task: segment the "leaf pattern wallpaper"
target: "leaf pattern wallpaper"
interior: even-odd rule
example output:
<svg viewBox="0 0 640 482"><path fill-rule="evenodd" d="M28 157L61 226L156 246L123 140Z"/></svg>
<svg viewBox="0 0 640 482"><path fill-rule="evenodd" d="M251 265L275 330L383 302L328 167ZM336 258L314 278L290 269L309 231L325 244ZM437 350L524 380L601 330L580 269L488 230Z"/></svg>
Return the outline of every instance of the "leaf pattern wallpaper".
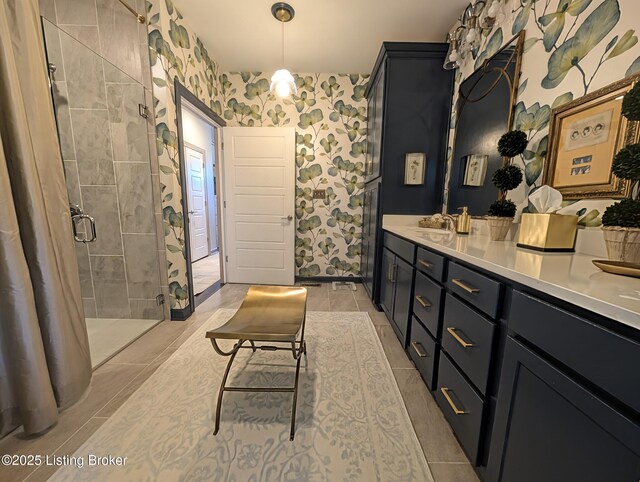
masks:
<svg viewBox="0 0 640 482"><path fill-rule="evenodd" d="M483 44L476 55L470 56L457 72L456 87L488 58L497 52L522 30L526 30L520 82L514 119L514 127L527 133L530 143L527 150L516 161L524 169L526 182L509 196L517 203L524 203L530 190L541 185L548 140L550 116L553 109L609 84L640 71L640 50L636 28L638 27L637 0L501 0L506 19L484 37ZM453 153L453 129L449 145L449 156ZM455 127L455 113L451 124Z"/></svg>
<svg viewBox="0 0 640 482"><path fill-rule="evenodd" d="M286 126L295 128L297 177L296 196L296 274L303 277L325 276L350 277L359 275L362 223L364 151L366 144L366 102L364 95L369 75L351 74L294 74L299 93L288 99L280 99L269 92L271 73L222 73L202 42L189 28L188 22L170 0L154 0L146 3L149 22L149 43L156 123L156 141L160 167L164 232L166 245L171 308L184 308L188 303L184 230L184 217L182 211L174 82L176 78L231 126ZM317 189L325 189L325 199L314 199L312 192Z"/></svg>
<svg viewBox="0 0 640 482"><path fill-rule="evenodd" d="M296 161L297 171L296 194L296 268L298 276L359 276L361 248L364 154L366 143L366 101L364 97L368 76L355 74L294 74L298 92L289 99L280 99L269 92L269 73L224 73L221 80L220 91L226 121L232 126L290 126L296 129ZM325 199L314 199L313 190L325 189Z"/></svg>
<svg viewBox="0 0 640 482"><path fill-rule="evenodd" d="M181 194L174 82L176 78L217 114L223 115L219 98L219 73L217 65L197 35L190 32L186 21L171 0L154 0L147 2L147 15L149 19L148 39L153 88L156 131L156 143L159 160L162 213L166 249L170 304L173 310L188 306L189 290L186 274L186 262L184 228L184 219L181 203Z"/></svg>

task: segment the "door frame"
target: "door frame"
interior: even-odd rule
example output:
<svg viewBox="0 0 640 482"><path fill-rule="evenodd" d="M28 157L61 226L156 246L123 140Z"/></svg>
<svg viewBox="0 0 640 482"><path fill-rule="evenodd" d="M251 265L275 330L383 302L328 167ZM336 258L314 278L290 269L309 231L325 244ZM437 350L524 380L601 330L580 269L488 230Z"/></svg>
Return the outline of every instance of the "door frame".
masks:
<svg viewBox="0 0 640 482"><path fill-rule="evenodd" d="M220 129L226 126L226 122L175 78L174 83L176 111L178 146L178 154L181 191L182 191L181 202L184 223L186 270L189 298L189 305L182 309L171 309L171 320L185 320L196 310L196 299L193 289L193 277L191 263L190 232L187 214L188 210L185 156L185 145L183 133L182 112L184 102L195 108L209 120L214 127L215 154L216 158L214 175L216 180L216 191L217 199L216 206L218 217L218 230L219 240L221 240L221 226L222 222L220 204L221 196L219 176L222 174L219 165L222 159L221 146L218 140ZM201 294L198 301L203 301L217 291L224 282L224 265L223 244L219 241L219 251L221 271L221 281Z"/></svg>

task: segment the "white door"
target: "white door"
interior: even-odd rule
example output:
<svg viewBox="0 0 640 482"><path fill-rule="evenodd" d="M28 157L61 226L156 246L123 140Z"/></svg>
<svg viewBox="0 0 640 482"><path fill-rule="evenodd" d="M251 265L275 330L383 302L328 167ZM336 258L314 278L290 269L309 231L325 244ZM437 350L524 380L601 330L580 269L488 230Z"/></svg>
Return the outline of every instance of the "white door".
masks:
<svg viewBox="0 0 640 482"><path fill-rule="evenodd" d="M275 128L224 127L223 132L223 203L225 242L224 248L227 258L227 282L238 283L294 285L295 208L295 128Z"/></svg>
<svg viewBox="0 0 640 482"><path fill-rule="evenodd" d="M191 249L191 261L194 262L209 255L208 240L208 228L206 211L205 172L205 157L203 152L194 149L190 147L185 147L186 170L187 178L189 217L189 229Z"/></svg>

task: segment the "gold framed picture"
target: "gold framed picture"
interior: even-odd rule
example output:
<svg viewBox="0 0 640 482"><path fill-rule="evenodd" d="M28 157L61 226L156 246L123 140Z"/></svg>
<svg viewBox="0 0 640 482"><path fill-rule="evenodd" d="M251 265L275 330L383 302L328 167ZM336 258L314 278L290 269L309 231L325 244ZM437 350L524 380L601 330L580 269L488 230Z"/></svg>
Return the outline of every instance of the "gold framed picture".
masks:
<svg viewBox="0 0 640 482"><path fill-rule="evenodd" d="M426 153L405 153L405 170L404 185L420 185L424 184L425 178L425 169Z"/></svg>
<svg viewBox="0 0 640 482"><path fill-rule="evenodd" d="M639 74L624 79L553 110L550 126L549 143L543 181L546 184L560 191L565 199L604 198L619 198L628 197L631 187L629 182L617 178L611 171L613 160L617 152L627 145L638 142L640 135L637 122L630 122L621 115L622 98L640 78Z"/></svg>

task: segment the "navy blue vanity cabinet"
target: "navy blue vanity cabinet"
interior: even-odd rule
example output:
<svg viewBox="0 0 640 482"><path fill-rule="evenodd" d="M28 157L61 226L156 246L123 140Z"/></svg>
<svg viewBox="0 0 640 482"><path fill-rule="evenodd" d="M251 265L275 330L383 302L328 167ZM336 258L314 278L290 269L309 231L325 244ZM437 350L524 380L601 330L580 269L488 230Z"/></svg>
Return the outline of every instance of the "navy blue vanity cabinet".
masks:
<svg viewBox="0 0 640 482"><path fill-rule="evenodd" d="M495 388L493 384L497 354L497 338L501 327L497 319L501 309L503 287L502 283L472 268L449 260L445 277L447 292L444 301L444 307L441 326L440 355L435 398L473 466L482 466L486 456L486 443L489 437L492 399Z"/></svg>
<svg viewBox="0 0 640 482"><path fill-rule="evenodd" d="M365 164L365 192L376 190L377 196L371 195L363 198L365 217L368 210L371 214L371 229L363 233L363 247L361 259L363 285L375 305L380 303L381 284L387 275L381 268L382 244L379 233L383 214L421 214L425 212L435 212L441 210L448 133L453 85L453 72L441 68L449 45L441 43L420 43L384 42L371 74L365 94L368 102L367 125L368 129ZM425 180L422 185L404 185L405 157L407 153L426 153ZM375 183L377 188L369 187Z"/></svg>
<svg viewBox="0 0 640 482"><path fill-rule="evenodd" d="M414 316L412 318L410 330L410 339L408 347L409 355L430 391L435 389L437 364L439 355L439 344L418 319Z"/></svg>
<svg viewBox="0 0 640 482"><path fill-rule="evenodd" d="M395 263L396 255L388 249L386 247L383 251L381 267L382 279L380 283L380 306L390 321L393 317L393 308L395 293L395 287L393 279L395 268Z"/></svg>
<svg viewBox="0 0 640 482"><path fill-rule="evenodd" d="M431 392L478 476L484 482L640 482L640 331L520 284L463 261L412 243L389 232L381 234L384 246L380 303L409 356Z"/></svg>
<svg viewBox="0 0 640 482"><path fill-rule="evenodd" d="M430 390L435 390L436 385L441 335L442 309L444 302L444 289L441 283L445 271L446 263L445 258L421 247L417 247L415 266L415 272L412 303L412 318L408 349L411 358L426 384Z"/></svg>
<svg viewBox="0 0 640 482"><path fill-rule="evenodd" d="M396 333L403 347L407 347L407 339L409 332L409 320L411 309L411 298L413 289L415 246L407 241L385 232L384 237L384 246L382 260L382 272L384 276L381 282L380 295L380 304Z"/></svg>
<svg viewBox="0 0 640 482"><path fill-rule="evenodd" d="M510 335L507 339L485 481L491 482L532 482L547 481L580 482L624 481L637 482L640 478L640 416L637 405L640 351L638 340L614 332L603 326L515 290L509 320Z"/></svg>

